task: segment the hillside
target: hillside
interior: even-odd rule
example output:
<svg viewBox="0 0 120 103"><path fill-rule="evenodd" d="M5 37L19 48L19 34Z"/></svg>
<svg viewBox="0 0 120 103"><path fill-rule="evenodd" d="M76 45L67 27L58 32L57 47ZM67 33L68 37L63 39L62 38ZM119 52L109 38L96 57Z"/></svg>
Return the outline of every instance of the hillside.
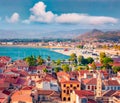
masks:
<svg viewBox="0 0 120 103"><path fill-rule="evenodd" d="M109 31L105 32L95 29L91 31L78 36L76 39L79 40L86 40L84 41L88 40L92 40L103 41L120 41L120 31Z"/></svg>

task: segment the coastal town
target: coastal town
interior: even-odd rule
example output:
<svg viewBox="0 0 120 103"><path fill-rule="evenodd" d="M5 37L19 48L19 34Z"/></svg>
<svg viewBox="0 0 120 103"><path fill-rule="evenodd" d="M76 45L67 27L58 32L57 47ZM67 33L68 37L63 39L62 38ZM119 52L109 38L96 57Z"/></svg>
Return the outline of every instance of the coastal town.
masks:
<svg viewBox="0 0 120 103"><path fill-rule="evenodd" d="M0 103L120 103L120 0L0 0Z"/></svg>
<svg viewBox="0 0 120 103"><path fill-rule="evenodd" d="M68 60L60 60L58 57L58 60L51 60L51 57L49 56L45 59L44 59L40 56L35 57L37 56L32 55L22 59L13 61L11 57L5 56L1 56L0 59L0 103L120 103L120 59L119 54L114 54L114 57L113 57L109 55L105 52L101 52L98 54L96 59L93 56L89 57L84 57L83 55L79 55L79 56L74 52L69 55L70 56ZM69 52L69 48L64 48L64 52ZM56 47L56 44L52 42L47 44L51 45L55 45ZM65 43L59 43L60 46L60 44L65 46ZM84 54L90 52L89 50L82 54ZM66 45L68 45L67 42Z"/></svg>

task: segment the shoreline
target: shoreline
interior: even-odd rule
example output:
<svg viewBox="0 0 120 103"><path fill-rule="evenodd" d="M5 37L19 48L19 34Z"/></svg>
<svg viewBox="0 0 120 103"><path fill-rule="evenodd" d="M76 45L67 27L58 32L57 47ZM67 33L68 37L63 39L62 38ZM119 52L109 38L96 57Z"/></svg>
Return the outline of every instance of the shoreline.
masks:
<svg viewBox="0 0 120 103"><path fill-rule="evenodd" d="M89 57L97 58L100 56L93 56L95 55L84 53L86 54L81 53L84 51L91 51L87 49L82 49L67 47L65 47L61 46L63 47L55 46L41 46L27 45L0 45L0 47L13 47L28 48L40 48L53 49L51 51L59 53L64 55L69 56L73 53L75 53L77 56L82 55L86 58ZM107 55L109 53L111 55L116 55L118 53L120 57L120 51L118 50L119 51L113 50L99 49L94 49L95 53L99 54L101 52L105 52ZM69 49L67 51L63 50L65 49Z"/></svg>
<svg viewBox="0 0 120 103"><path fill-rule="evenodd" d="M71 48L69 47L65 47L61 46L63 47L53 46L38 46L26 45L0 45L0 47L23 47L28 48L26 47L35 48L44 48L53 49L51 48L56 49L62 49Z"/></svg>
<svg viewBox="0 0 120 103"><path fill-rule="evenodd" d="M120 51L118 50L119 51L113 50L109 50L99 49L95 49L95 53L99 55L97 56L87 53L83 54L82 51L83 53L83 49L72 49L67 51L63 50L54 50L52 51L56 52L69 56L73 53L75 53L77 56L82 55L86 58L89 57L98 58L100 53L101 52L105 52L107 55L109 52L109 55L114 56L117 54L115 53L119 53L118 57L119 55L120 57ZM87 49L86 49L85 51L91 51ZM93 51L93 53L94 53L94 52Z"/></svg>

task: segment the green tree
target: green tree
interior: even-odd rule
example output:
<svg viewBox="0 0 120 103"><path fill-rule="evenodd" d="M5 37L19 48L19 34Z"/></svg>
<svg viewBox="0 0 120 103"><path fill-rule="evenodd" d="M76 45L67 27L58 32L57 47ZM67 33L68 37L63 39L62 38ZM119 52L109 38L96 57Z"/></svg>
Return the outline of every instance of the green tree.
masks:
<svg viewBox="0 0 120 103"><path fill-rule="evenodd" d="M102 61L103 63L102 62L103 66L104 67L108 70L109 74L110 73L112 69L111 66L111 65L113 62L113 60L109 57L105 57L105 59L104 57Z"/></svg>
<svg viewBox="0 0 120 103"><path fill-rule="evenodd" d="M43 72L47 73L49 71L45 68L44 67Z"/></svg>
<svg viewBox="0 0 120 103"><path fill-rule="evenodd" d="M78 45L77 48L83 49L83 45Z"/></svg>
<svg viewBox="0 0 120 103"><path fill-rule="evenodd" d="M38 65L42 65L44 62L44 60L40 57L42 56L38 56L37 59L37 63Z"/></svg>
<svg viewBox="0 0 120 103"><path fill-rule="evenodd" d="M88 64L93 62L95 60L91 57L88 57L87 60Z"/></svg>
<svg viewBox="0 0 120 103"><path fill-rule="evenodd" d="M29 66L35 66L36 64L36 60L35 56L31 55L32 56L29 56L23 59L28 63Z"/></svg>
<svg viewBox="0 0 120 103"><path fill-rule="evenodd" d="M61 64L61 60L59 58L56 62L57 65L60 65Z"/></svg>
<svg viewBox="0 0 120 103"><path fill-rule="evenodd" d="M67 72L70 71L69 65L65 64L63 64L62 67L63 71Z"/></svg>
<svg viewBox="0 0 120 103"><path fill-rule="evenodd" d="M55 67L54 69L55 73L59 72L60 71L60 67Z"/></svg>
<svg viewBox="0 0 120 103"><path fill-rule="evenodd" d="M116 73L120 71L120 66L113 66L112 68L115 74Z"/></svg>
<svg viewBox="0 0 120 103"><path fill-rule="evenodd" d="M77 66L75 70L78 71L82 70L83 68L80 66L78 66L78 68Z"/></svg>
<svg viewBox="0 0 120 103"><path fill-rule="evenodd" d="M85 67L85 70L89 70L90 69L88 65Z"/></svg>
<svg viewBox="0 0 120 103"><path fill-rule="evenodd" d="M70 60L76 63L77 61L77 57L75 53L72 53L70 56Z"/></svg>
<svg viewBox="0 0 120 103"><path fill-rule="evenodd" d="M95 62L92 62L91 66L93 70L97 70L95 69L97 68Z"/></svg>
<svg viewBox="0 0 120 103"><path fill-rule="evenodd" d="M81 64L84 58L82 55L79 55L78 58L78 63Z"/></svg>
<svg viewBox="0 0 120 103"><path fill-rule="evenodd" d="M112 63L113 63L113 62L112 58L108 57L104 57L106 58L103 58L103 65L106 67Z"/></svg>
<svg viewBox="0 0 120 103"><path fill-rule="evenodd" d="M103 60L106 56L105 52L100 52L100 62L103 63Z"/></svg>

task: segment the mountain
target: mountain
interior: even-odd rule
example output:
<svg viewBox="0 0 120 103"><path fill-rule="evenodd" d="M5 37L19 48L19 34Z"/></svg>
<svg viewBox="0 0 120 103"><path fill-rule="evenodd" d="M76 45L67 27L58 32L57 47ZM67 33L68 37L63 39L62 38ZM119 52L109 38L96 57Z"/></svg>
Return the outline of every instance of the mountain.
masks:
<svg viewBox="0 0 120 103"><path fill-rule="evenodd" d="M0 39L35 39L50 38L54 38L52 39L56 38L54 39L58 38L69 39L74 38L79 35L87 31L88 31L90 30L82 29L77 29L73 30L75 29L71 30L61 30L57 31L59 30L49 31L45 30L47 31L42 30L44 31L38 30L4 30L0 29Z"/></svg>
<svg viewBox="0 0 120 103"><path fill-rule="evenodd" d="M92 41L90 40L95 41L120 41L120 31L108 31L104 32L100 30L95 29L89 32L87 32L76 37L75 39L80 40L88 41L88 40Z"/></svg>

